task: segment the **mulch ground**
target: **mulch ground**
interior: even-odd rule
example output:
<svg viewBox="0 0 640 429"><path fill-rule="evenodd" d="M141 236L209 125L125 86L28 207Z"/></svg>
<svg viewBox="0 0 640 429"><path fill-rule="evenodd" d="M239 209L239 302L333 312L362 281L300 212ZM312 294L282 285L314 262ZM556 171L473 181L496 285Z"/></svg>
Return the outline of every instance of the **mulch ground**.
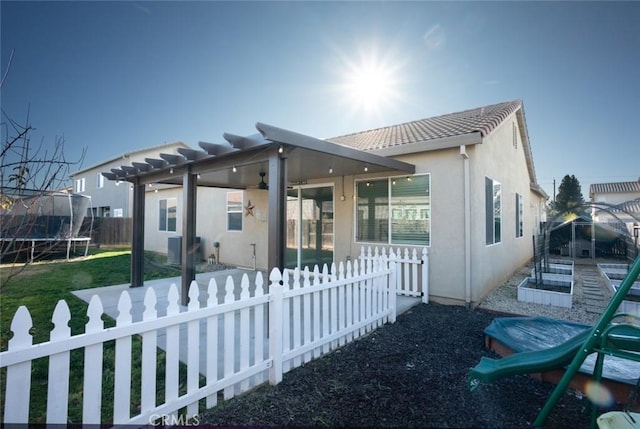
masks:
<svg viewBox="0 0 640 429"><path fill-rule="evenodd" d="M282 382L275 386L265 385L223 403L201 415L198 423L208 425L278 427L404 427L447 428L529 428L554 388L552 384L539 382L524 375L511 377L489 384L484 384L472 393L467 390L466 381L468 370L477 364L482 356L498 357L484 348L483 330L496 315L488 312L432 303L418 306L398 317L396 323L386 325L366 336L285 374ZM546 421L545 428L587 428L590 421L590 405L586 399L581 399L568 390Z"/></svg>

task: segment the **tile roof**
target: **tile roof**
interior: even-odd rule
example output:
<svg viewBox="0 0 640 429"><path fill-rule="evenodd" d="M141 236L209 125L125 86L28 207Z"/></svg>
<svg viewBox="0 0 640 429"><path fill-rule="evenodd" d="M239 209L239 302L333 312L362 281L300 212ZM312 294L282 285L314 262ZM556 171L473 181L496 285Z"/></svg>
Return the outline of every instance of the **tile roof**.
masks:
<svg viewBox="0 0 640 429"><path fill-rule="evenodd" d="M350 146L362 150L377 150L412 143L468 134L476 132L480 132L483 137L490 133L511 114L522 107L522 100L514 100L496 104L414 121L410 122L346 135L327 139L332 142Z"/></svg>
<svg viewBox="0 0 640 429"><path fill-rule="evenodd" d="M640 193L640 178L638 181L622 182L601 183L591 184L589 192L590 195L596 194L611 193L631 193L636 192Z"/></svg>

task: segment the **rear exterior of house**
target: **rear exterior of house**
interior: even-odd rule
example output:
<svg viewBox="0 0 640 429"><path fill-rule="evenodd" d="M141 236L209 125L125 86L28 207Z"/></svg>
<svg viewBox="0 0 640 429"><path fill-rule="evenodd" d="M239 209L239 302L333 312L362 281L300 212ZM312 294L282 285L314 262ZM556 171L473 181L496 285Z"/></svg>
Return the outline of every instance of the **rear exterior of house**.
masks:
<svg viewBox="0 0 640 429"><path fill-rule="evenodd" d="M287 266L354 260L359 256L362 246L416 248L420 253L425 246L429 253L430 299L438 302L458 304L475 304L532 258L532 240L544 218L544 207L547 196L537 184L522 102L517 100L494 105L330 139L329 141L392 158L415 165L415 175L380 173L373 176L363 169L362 174L334 177L328 168L326 178L289 184L287 194ZM198 187L196 232L202 247L202 257L219 254L219 261L227 264L267 270L268 202L267 193L256 186L241 190ZM181 235L182 215L182 188L146 189L145 249L167 252L169 237Z"/></svg>

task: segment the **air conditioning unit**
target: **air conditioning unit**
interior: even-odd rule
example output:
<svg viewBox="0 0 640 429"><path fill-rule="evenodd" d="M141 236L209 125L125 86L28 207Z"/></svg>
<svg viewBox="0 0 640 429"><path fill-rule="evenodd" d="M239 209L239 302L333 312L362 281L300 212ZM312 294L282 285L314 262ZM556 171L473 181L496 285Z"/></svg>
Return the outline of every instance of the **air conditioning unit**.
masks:
<svg viewBox="0 0 640 429"><path fill-rule="evenodd" d="M181 260L182 252L182 236L175 236L171 237L168 237L167 258L167 263L171 265L182 265L182 258ZM195 237L195 256L196 264L202 260L202 250L201 241L200 237Z"/></svg>

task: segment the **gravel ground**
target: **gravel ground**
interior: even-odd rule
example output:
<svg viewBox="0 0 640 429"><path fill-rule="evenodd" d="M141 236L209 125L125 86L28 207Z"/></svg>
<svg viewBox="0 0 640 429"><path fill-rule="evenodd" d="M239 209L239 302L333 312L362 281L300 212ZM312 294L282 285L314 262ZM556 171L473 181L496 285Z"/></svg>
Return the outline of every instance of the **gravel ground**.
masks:
<svg viewBox="0 0 640 429"><path fill-rule="evenodd" d="M592 324L597 316L586 311L581 291L575 290L574 309L568 310L518 302L515 298L515 287L531 270L525 266L474 310L456 306L446 306L433 303L420 305L399 316L395 324L386 325L370 334L319 359L310 362L284 375L283 381L275 386L265 385L219 405L201 415L200 423L209 425L274 427L287 426L356 427L529 428L554 388L552 384L539 382L523 375L511 377L481 387L472 393L467 390L466 377L469 369L477 364L482 356L497 357L483 348L483 330L496 316L496 311L528 315L542 315ZM587 427L590 420L589 402L569 389L547 420L545 428Z"/></svg>
<svg viewBox="0 0 640 429"><path fill-rule="evenodd" d="M591 325L595 324L599 318L599 314L588 312L585 298L581 287L583 274L595 266L587 261L578 260L574 265L574 295L571 309L521 302L517 300L517 287L525 277L530 276L532 265L529 264L519 270L506 282L494 291L480 304L478 308L529 316L545 316L558 319L568 320ZM600 284L603 295L603 303L609 302L613 292L605 287L604 280L600 278ZM613 261L601 261L597 260L596 263Z"/></svg>

